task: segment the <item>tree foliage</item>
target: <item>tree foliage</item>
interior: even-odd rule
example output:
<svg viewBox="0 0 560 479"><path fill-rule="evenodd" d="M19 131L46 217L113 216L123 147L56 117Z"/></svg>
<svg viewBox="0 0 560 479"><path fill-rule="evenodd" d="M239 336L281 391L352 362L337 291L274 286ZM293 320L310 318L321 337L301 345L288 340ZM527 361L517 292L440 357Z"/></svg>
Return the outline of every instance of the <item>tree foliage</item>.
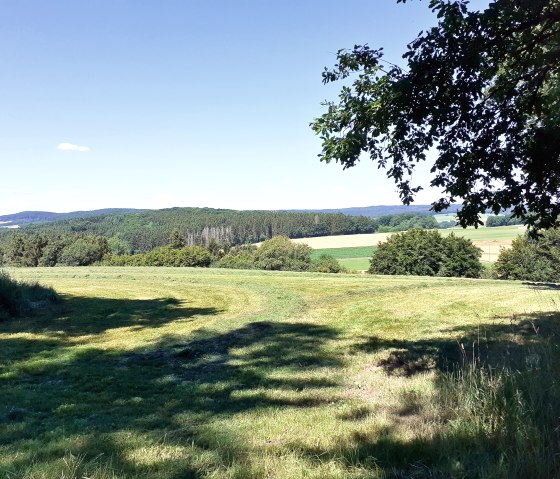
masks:
<svg viewBox="0 0 560 479"><path fill-rule="evenodd" d="M469 277L479 277L482 270L480 259L481 250L473 245L471 241L452 234L444 238L436 231L431 231L416 229L403 233L395 234L388 238L386 242L380 243L371 260L369 272L373 274L401 275L440 276Z"/></svg>
<svg viewBox="0 0 560 479"><path fill-rule="evenodd" d="M404 203L409 204L422 185L413 184L411 176L417 163L425 161L429 150L435 148L438 156L432 166L430 186L441 188L441 197L432 204L435 211L440 211L459 200L463 202L457 218L462 226L481 224L478 215L489 209L496 213L510 208L515 216L524 218L532 228L547 228L556 224L560 209L560 0L495 0L483 11L470 11L466 0L430 0L429 5L438 17L437 25L413 40L403 56L406 68L385 61L382 50L358 45L351 50L339 50L337 64L323 73L323 83L344 81L338 102L327 102L327 111L311 124L323 142L321 157L324 162L338 161L345 168L355 166L363 151L387 171L387 176L394 180Z"/></svg>
<svg viewBox="0 0 560 479"><path fill-rule="evenodd" d="M552 229L544 232L536 238L532 238L527 235L513 240L511 248L502 250L494 266L495 272L500 279L524 280L544 282L560 282L560 230Z"/></svg>

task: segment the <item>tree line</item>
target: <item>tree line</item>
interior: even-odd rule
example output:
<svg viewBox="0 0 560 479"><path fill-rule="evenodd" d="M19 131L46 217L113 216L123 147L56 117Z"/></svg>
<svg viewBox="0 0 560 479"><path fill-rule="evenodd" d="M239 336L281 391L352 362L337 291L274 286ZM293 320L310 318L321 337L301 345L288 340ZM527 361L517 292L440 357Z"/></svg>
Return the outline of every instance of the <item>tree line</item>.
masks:
<svg viewBox="0 0 560 479"><path fill-rule="evenodd" d="M178 235L185 246L208 246L212 243L231 246L260 242L276 236L285 236L291 238L364 233L373 233L379 231L400 231L416 228L437 228L438 224L432 216L406 214L372 218L323 213L302 213L259 211L238 211L201 208L175 208L167 210L151 211L141 213L104 215L28 226L15 230L3 230L0 235L0 257L6 263L25 266L84 265L100 261L108 253L121 256L149 252L168 244L172 234Z"/></svg>

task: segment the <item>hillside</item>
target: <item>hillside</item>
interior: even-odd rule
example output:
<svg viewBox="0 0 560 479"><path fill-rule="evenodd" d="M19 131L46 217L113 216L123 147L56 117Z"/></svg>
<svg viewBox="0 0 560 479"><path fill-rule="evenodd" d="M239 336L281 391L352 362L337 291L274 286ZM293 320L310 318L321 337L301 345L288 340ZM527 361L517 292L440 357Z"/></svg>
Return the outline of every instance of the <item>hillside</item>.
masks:
<svg viewBox="0 0 560 479"><path fill-rule="evenodd" d="M89 211L77 211L64 213L60 213L41 211L25 211L13 214L4 215L0 215L0 227L19 227L31 224L61 221L78 218L115 214L135 213L148 211L144 209L122 208L109 208Z"/></svg>
<svg viewBox="0 0 560 479"><path fill-rule="evenodd" d="M134 252L143 252L167 244L173 231L178 230L185 238L187 244L207 244L211 240L233 244L257 242L278 235L283 235L295 238L299 237L365 233L377 231L377 221L371 218L350 216L339 213L297 213L266 211L244 211L204 208L172 208L168 209L144 211L139 213L109 214L70 219L47 223L27 225L19 230L28 233L39 233L50 237L72 234L98 235L107 238L115 238L126 243Z"/></svg>
<svg viewBox="0 0 560 479"><path fill-rule="evenodd" d="M374 206L342 208L336 209L315 209L289 210L286 211L303 212L330 213L340 213L353 216L363 216L375 218L391 215L409 214L418 215L434 215L430 205L374 205ZM451 213L456 212L459 208L459 206L453 206L443 213Z"/></svg>

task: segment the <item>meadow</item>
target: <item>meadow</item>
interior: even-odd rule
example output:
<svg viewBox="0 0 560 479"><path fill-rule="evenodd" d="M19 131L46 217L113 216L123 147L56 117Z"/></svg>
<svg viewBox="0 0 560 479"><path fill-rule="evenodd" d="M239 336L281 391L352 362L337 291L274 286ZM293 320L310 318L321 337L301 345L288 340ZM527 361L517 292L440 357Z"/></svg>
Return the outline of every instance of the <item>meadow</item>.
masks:
<svg viewBox="0 0 560 479"><path fill-rule="evenodd" d="M9 274L20 280L37 280L56 289L65 301L46 310L38 309L33 317L0 323L0 477L13 478L299 478L558 477L558 350L552 339L557 333L559 287L502 281L177 268L89 268L10 269Z"/></svg>

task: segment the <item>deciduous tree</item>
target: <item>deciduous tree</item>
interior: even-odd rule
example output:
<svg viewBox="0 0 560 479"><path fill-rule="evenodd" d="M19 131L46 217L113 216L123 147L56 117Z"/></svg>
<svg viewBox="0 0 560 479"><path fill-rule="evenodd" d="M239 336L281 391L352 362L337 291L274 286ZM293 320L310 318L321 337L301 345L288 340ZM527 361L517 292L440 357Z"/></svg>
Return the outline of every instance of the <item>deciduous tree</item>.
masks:
<svg viewBox="0 0 560 479"><path fill-rule="evenodd" d="M430 186L441 188L441 197L433 203L434 211L441 211L457 201L463 201L458 216L461 226L480 224L479 214L489 209L496 213L509 208L534 228L547 228L557 224L560 206L560 0L494 0L483 11L473 11L466 0L429 0L429 6L437 14L438 24L412 41L403 56L405 67L384 60L383 50L357 45L352 50L339 50L334 68L324 70L323 77L324 84L342 80L344 84L337 102L326 102L327 111L311 125L323 141L321 160L326 162L337 161L345 168L355 166L363 152L387 171L387 176L394 180L403 202L409 204L423 185L412 183L411 176L417 163L426 161L428 151L435 149L436 157L431 169Z"/></svg>

